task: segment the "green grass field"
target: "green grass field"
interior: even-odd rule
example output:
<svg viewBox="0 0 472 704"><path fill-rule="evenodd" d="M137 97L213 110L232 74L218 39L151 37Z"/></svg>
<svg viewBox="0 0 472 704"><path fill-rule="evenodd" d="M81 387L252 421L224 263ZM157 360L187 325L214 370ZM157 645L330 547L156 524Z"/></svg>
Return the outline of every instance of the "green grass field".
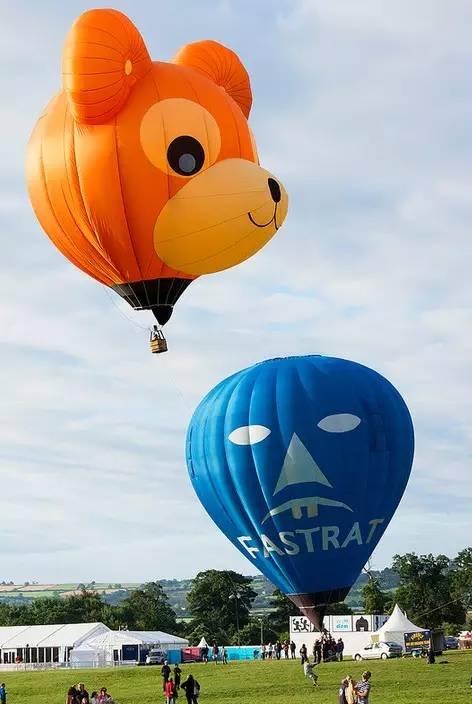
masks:
<svg viewBox="0 0 472 704"><path fill-rule="evenodd" d="M447 653L431 667L424 660L405 659L356 663L352 661L318 666L319 684L317 689L304 679L300 661L234 662L227 666L210 664L182 665L183 674L193 673L202 685L200 704L214 704L236 702L243 704L302 704L309 702L324 704L337 703L337 685L347 673L358 679L367 667L372 673L371 704L422 704L426 702L437 704L471 704L472 694L469 684L472 673L472 652L459 653ZM161 693L160 667L102 670L79 670L27 673L4 673L0 675L7 685L8 704L64 704L67 687L79 681L84 681L89 692L105 685L119 704L161 704L165 701ZM184 695L179 698L180 704L186 702ZM440 664L440 660L447 660L448 664Z"/></svg>

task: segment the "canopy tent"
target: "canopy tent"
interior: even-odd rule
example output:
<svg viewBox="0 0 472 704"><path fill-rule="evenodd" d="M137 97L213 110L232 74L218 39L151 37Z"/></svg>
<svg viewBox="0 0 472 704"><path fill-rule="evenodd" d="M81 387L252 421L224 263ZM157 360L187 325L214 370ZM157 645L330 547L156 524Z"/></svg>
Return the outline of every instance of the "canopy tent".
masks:
<svg viewBox="0 0 472 704"><path fill-rule="evenodd" d="M411 632L423 632L427 630L419 627L412 623L398 605L396 604L389 618L380 629L373 633L371 637L373 642L394 642L404 647L404 633Z"/></svg>
<svg viewBox="0 0 472 704"><path fill-rule="evenodd" d="M201 648L205 647L209 647L208 643L206 641L205 637L202 637L197 647Z"/></svg>
<svg viewBox="0 0 472 704"><path fill-rule="evenodd" d="M101 632L109 630L103 623L90 623L60 624L4 627L0 628L0 661L4 664L11 664L15 662L16 657L20 657L25 664L67 663L69 659L69 653L74 648L80 647L83 642L89 638L97 636Z"/></svg>
<svg viewBox="0 0 472 704"><path fill-rule="evenodd" d="M91 666L104 666L118 662L130 663L143 661L146 653L153 647L166 651L173 650L179 650L188 646L188 640L160 631L114 631L110 630L89 639L71 653L71 661L78 666L85 666L86 662Z"/></svg>

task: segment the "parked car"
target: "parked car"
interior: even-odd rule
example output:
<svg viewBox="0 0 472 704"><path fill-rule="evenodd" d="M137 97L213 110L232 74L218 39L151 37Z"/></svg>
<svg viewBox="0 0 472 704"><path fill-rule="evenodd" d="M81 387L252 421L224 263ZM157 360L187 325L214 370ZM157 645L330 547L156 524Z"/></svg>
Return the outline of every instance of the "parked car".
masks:
<svg viewBox="0 0 472 704"><path fill-rule="evenodd" d="M458 649L459 647L459 639L453 636L446 636L444 639L445 648L448 649Z"/></svg>
<svg viewBox="0 0 472 704"><path fill-rule="evenodd" d="M149 652L146 657L146 665L162 665L167 658L167 653L162 650L153 648Z"/></svg>
<svg viewBox="0 0 472 704"><path fill-rule="evenodd" d="M401 645L391 642L379 642L377 643L369 644L362 649L356 652L353 657L357 661L369 659L384 659L397 657L401 657L403 650Z"/></svg>

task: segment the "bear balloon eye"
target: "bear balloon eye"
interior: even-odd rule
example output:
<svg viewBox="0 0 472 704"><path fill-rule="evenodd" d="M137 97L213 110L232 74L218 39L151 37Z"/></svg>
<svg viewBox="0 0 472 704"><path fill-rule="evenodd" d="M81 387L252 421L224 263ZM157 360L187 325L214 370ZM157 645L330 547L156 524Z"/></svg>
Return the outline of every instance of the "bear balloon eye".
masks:
<svg viewBox="0 0 472 704"><path fill-rule="evenodd" d="M348 413L341 413L339 414L328 415L318 422L317 426L322 430L331 433L342 433L351 431L358 427L362 420L358 416Z"/></svg>
<svg viewBox="0 0 472 704"><path fill-rule="evenodd" d="M242 426L234 430L229 434L228 438L233 444L240 445L254 445L264 440L272 431L268 428L261 425L251 425L247 426Z"/></svg>
<svg viewBox="0 0 472 704"><path fill-rule="evenodd" d="M169 146L167 152L167 159L172 169L177 173L184 176L191 176L201 170L205 160L205 153L203 148L199 141L193 137L189 136L179 136L172 141Z"/></svg>

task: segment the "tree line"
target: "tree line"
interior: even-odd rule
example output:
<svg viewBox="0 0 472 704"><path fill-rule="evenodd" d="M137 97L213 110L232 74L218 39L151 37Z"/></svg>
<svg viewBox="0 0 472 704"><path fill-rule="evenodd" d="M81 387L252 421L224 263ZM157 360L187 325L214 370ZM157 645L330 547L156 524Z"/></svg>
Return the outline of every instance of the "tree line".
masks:
<svg viewBox="0 0 472 704"><path fill-rule="evenodd" d="M0 626L94 622L102 622L112 629L145 630L158 630L186 637L195 645L204 635L208 642L255 644L287 638L289 617L297 612L290 600L277 589L270 598L270 608L262 615L256 616L250 611L257 593L251 587L252 579L233 571L207 570L196 575L187 597L189 619L182 620L177 617L161 584L157 582L147 583L129 594L118 604L106 603L99 594L84 586L79 593L65 597L41 597L25 603L0 602ZM365 613L389 613L397 602L411 620L420 627L434 628L443 627L446 633L453 634L465 626L472 627L472 623L466 624L468 610L472 608L472 547L461 551L453 560L443 555L395 555L391 569L398 587L386 590L375 573L367 574L362 591L362 602ZM345 603L331 605L329 613L344 614L353 613Z"/></svg>

